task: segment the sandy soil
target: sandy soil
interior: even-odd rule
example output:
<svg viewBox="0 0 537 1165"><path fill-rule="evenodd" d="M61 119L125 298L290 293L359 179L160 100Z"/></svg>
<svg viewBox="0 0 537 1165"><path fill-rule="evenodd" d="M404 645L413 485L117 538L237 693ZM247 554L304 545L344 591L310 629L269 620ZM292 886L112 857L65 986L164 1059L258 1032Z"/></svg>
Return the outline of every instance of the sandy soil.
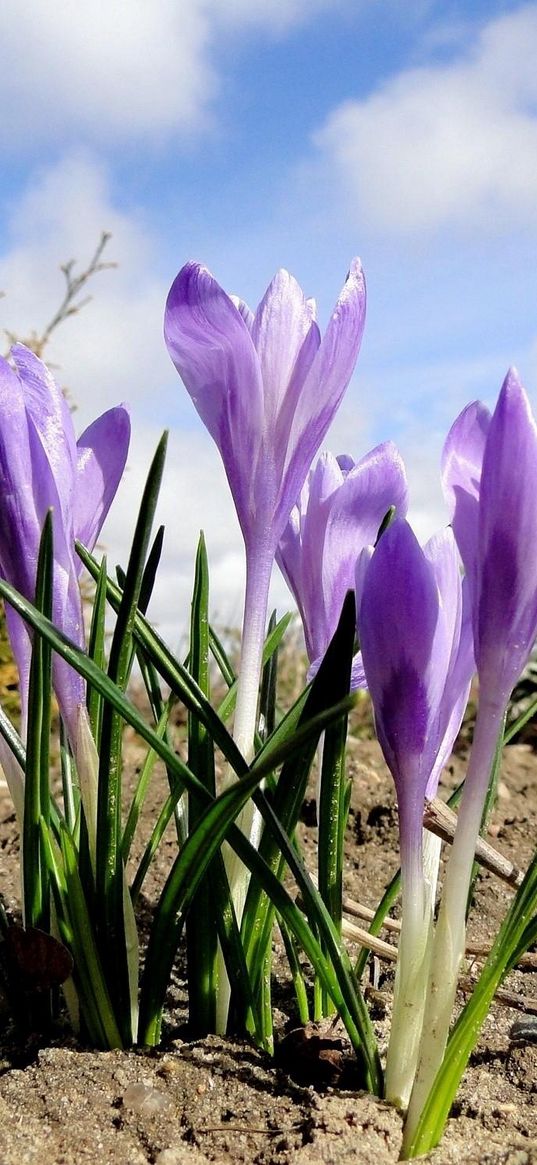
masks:
<svg viewBox="0 0 537 1165"><path fill-rule="evenodd" d="M215 1037L190 1043L184 1027L184 996L179 978L171 994L166 1043L158 1053L141 1050L101 1053L79 1047L72 1038L59 1038L45 1047L31 1041L21 1048L7 1029L0 1044L0 1165L95 1165L109 1162L118 1165L202 1165L206 1161L252 1165L353 1165L397 1162L400 1143L400 1117L391 1107L356 1090L338 1031L331 1033L337 1052L328 1056L332 1083L323 1087L308 1081L303 1061L287 1042L276 1064L249 1045ZM483 1165L529 1165L537 1160L537 1042L515 1043L509 1035L521 1012L496 1003L463 1081L441 1146L425 1160L440 1165L456 1162L479 1162ZM396 867L396 815L392 785L375 742L361 741L350 744L353 790L345 869L345 891L373 907ZM528 743L507 748L498 801L490 831L497 847L523 867L529 860L537 837L537 758ZM512 893L488 874L478 880L472 922L472 937L483 944L493 936ZM8 908L16 909L18 839L8 797L0 791L0 886ZM382 966L372 1006L380 1042L385 1042L392 987L392 970ZM173 853L173 837L167 839L147 887L142 910L147 913ZM537 996L537 972L516 970L505 986L529 1000ZM305 851L315 852L315 826L302 824ZM447 787L462 774L461 762L455 761L446 775ZM137 764L136 743L131 739L129 760Z"/></svg>

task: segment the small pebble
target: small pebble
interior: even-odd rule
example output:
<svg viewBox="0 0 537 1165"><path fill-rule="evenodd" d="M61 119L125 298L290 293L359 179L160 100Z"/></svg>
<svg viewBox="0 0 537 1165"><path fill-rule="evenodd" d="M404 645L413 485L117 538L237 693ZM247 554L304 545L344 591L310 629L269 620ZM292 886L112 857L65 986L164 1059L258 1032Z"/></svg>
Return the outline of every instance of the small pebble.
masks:
<svg viewBox="0 0 537 1165"><path fill-rule="evenodd" d="M170 1099L164 1094L147 1082L137 1082L129 1085L123 1095L123 1103L126 1108L145 1116L149 1116L169 1110L170 1106Z"/></svg>
<svg viewBox="0 0 537 1165"><path fill-rule="evenodd" d="M167 1148L160 1151L155 1160L155 1165L209 1165L207 1158L195 1147L185 1146L180 1146Z"/></svg>
<svg viewBox="0 0 537 1165"><path fill-rule="evenodd" d="M531 1015L518 1020L514 1022L509 1031L509 1039L512 1044L517 1045L522 1045L530 1043L537 1043L537 1016Z"/></svg>

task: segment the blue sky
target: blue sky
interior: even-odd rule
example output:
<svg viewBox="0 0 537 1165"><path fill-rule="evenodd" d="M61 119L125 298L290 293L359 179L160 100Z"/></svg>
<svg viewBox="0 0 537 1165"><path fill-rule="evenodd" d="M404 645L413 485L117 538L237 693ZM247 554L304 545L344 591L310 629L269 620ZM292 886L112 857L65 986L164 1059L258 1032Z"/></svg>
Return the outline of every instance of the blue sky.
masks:
<svg viewBox="0 0 537 1165"><path fill-rule="evenodd" d="M87 258L103 228L113 232L110 254L119 267L99 277L91 304L59 332L48 353L78 403L79 424L122 398L131 402L134 438L129 474L105 535L112 557L123 558L136 494L161 427L171 427L171 453L160 515L167 524L167 552L154 615L173 640L184 628L197 530L204 525L211 554L214 612L218 618L239 621L242 553L240 538L218 460L162 347L162 310L168 286L187 257L205 261L223 286L256 304L277 266L286 266L318 301L321 320L326 320L353 254L362 256L368 283L368 322L359 366L327 446L357 457L381 439L395 438L407 459L416 528L423 537L445 520L436 472L443 436L462 405L479 395L492 405L508 365L516 362L533 400L537 404L537 3L323 0L93 0L81 7L63 0L3 0L0 259L3 325L22 332L43 326L61 295L60 261ZM284 586L275 582L275 601L286 603Z"/></svg>

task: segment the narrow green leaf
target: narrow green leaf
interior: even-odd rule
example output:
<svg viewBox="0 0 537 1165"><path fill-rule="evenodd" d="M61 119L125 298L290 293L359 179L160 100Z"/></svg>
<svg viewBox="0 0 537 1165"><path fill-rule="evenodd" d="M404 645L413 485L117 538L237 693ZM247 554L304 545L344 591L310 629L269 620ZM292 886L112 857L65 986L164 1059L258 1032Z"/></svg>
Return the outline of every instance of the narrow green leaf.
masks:
<svg viewBox="0 0 537 1165"><path fill-rule="evenodd" d="M131 897L133 905L136 905L140 893L146 876L167 827L173 815L176 805L184 790L184 785L178 782L175 795L170 793L163 804L144 851L131 886Z"/></svg>
<svg viewBox="0 0 537 1165"><path fill-rule="evenodd" d="M259 704L260 712L260 733L264 740L273 732L276 725L276 696L278 649L277 647L264 664L262 672L260 698ZM267 641L272 636L276 626L276 611L273 611L269 621Z"/></svg>
<svg viewBox="0 0 537 1165"><path fill-rule="evenodd" d="M162 1007L186 912L193 901L201 881L212 859L220 848L229 827L244 806L262 777L255 774L249 774L240 781L236 782L208 804L175 861L156 908L149 939L141 990L140 1015L140 1034L142 1042L152 1044L159 1041Z"/></svg>
<svg viewBox="0 0 537 1165"><path fill-rule="evenodd" d="M97 580L92 610L92 615L88 646L88 653L90 657L104 671L106 664L105 646L106 632L106 583L107 575L106 558L103 558ZM100 747L103 708L101 695L90 684L87 688L87 707L92 732L98 752Z"/></svg>
<svg viewBox="0 0 537 1165"><path fill-rule="evenodd" d="M148 554L144 568L140 587L140 591L137 605L139 610L145 615L147 611L153 591L162 554L164 537L164 527L162 524L158 529Z"/></svg>
<svg viewBox="0 0 537 1165"><path fill-rule="evenodd" d="M337 929L341 933L343 888L342 884L344 835L347 821L345 806L347 791L345 768L347 729L348 724L346 716L329 727L325 732L322 747L322 757L318 807L318 885L320 894ZM356 630L356 610L354 592L350 591L345 600L338 629L338 641L337 664L329 678L334 700L342 698L349 692ZM323 992L321 999L321 1015L314 1018L324 1018L331 1010L329 1001Z"/></svg>
<svg viewBox="0 0 537 1165"><path fill-rule="evenodd" d="M236 674L225 649L221 641L212 627L209 628L211 653L219 669L222 678L229 688L236 682Z"/></svg>
<svg viewBox="0 0 537 1165"><path fill-rule="evenodd" d="M240 832L232 826L227 839L241 859L270 892L276 903L277 907L310 958L317 958L316 970L320 975L324 966L327 985L335 1004L348 1028L350 1037L358 1051L361 1046L362 1035L356 1023L364 1025L359 999L348 968L348 958L343 948L340 961L330 969L308 924L266 865ZM188 768L155 733L126 697L92 661L7 583L0 579L0 593L29 624L48 640L55 650L98 688L122 716L157 752L174 773L189 787L208 797L206 790ZM340 707L318 715L313 726L306 726L304 733L295 733L293 740L285 742L279 758L277 748L271 749L268 767L260 758L256 759L255 781L262 778L296 748L301 748L312 732L320 732L332 719L348 710L353 701L343 701ZM369 1034L366 1030L364 1077L372 1089L378 1091L381 1087L379 1071ZM264 798L258 794L259 806L282 845L284 837ZM302 873L298 885L303 893L305 884L315 900L315 891L306 875ZM333 925L328 915L323 925L333 936ZM296 860L289 842L290 849L286 854L287 863ZM248 771L241 757L238 766L242 774ZM235 787L241 795L244 790L240 781ZM334 940L337 946L339 941L336 933Z"/></svg>
<svg viewBox="0 0 537 1165"><path fill-rule="evenodd" d="M52 666L50 645L40 636L34 636L29 679L27 740L22 858L23 873L24 920L26 926L33 926L48 932L50 915L49 885L48 870L43 860L40 821L42 816L47 823L50 819L49 758L52 687ZM46 617L50 617L52 608L52 580L53 562L52 515L50 510L46 517L40 542L36 576L36 607Z"/></svg>
<svg viewBox="0 0 537 1165"><path fill-rule="evenodd" d="M227 975L231 990L229 1029L243 1031L242 1017L247 1014L251 1014L251 1030L258 1045L264 1046L263 1027L251 986L249 973L229 886L225 864L221 853L216 853L208 874L210 881L210 892L213 896L214 914L219 939Z"/></svg>
<svg viewBox="0 0 537 1165"><path fill-rule="evenodd" d="M282 721L256 759L256 764L271 756L271 751L297 739L306 725L307 736L302 749L282 767L273 801L274 812L286 833L291 836L294 832L303 802L310 770L315 755L320 733L312 733L311 729L322 710L331 704L333 691L342 689L340 673L340 660L348 635L349 619L353 618L349 599L345 605L337 630L312 685L302 696L286 718ZM274 913L273 906L253 879L250 884L243 917L242 930L254 987L260 983L266 950L271 940ZM260 843L260 853L273 872L281 879L286 866L277 839L270 831L264 831ZM354 701L354 697L346 697L346 709Z"/></svg>
<svg viewBox="0 0 537 1165"><path fill-rule="evenodd" d="M344 1023L356 1053L366 1087L377 1095L382 1095L382 1071L373 1028L346 950L318 891L307 872L299 855L283 829L271 806L259 789L252 797L277 843L302 896L307 917L306 936L302 927L297 928L296 907L290 912L286 899L279 893L283 888L278 878L266 867L261 871L257 852L249 846L246 857L241 858L264 886L278 911L290 927L312 962L316 973L322 981ZM228 838L239 853L235 834L232 829ZM314 939L315 933L319 934L323 947ZM323 949L328 953L325 959Z"/></svg>
<svg viewBox="0 0 537 1165"><path fill-rule="evenodd" d="M262 666L264 669L277 651L284 635L293 617L292 613L288 613L270 628L264 644L262 659ZM235 708L238 681L226 657L222 673L229 685L229 689L219 706L218 713L222 721L226 722L232 714ZM215 657L220 666L223 649L217 640L219 652ZM212 633L211 648L215 654L214 641L214 633Z"/></svg>
<svg viewBox="0 0 537 1165"><path fill-rule="evenodd" d="M295 995L299 1020L302 1025L307 1025L310 1020L310 1014L307 989L305 980L300 963L296 940L283 919L279 918L278 920L287 959L291 974Z"/></svg>
<svg viewBox="0 0 537 1165"><path fill-rule="evenodd" d="M508 744L537 713L537 696L530 704L525 711L520 714L514 722L509 725L504 734L503 743L504 745Z"/></svg>
<svg viewBox="0 0 537 1165"><path fill-rule="evenodd" d="M61 846L66 886L64 913L68 919L72 934L72 951L77 979L80 985L79 992L81 1010L90 1034L95 1038L99 1038L100 1046L107 1048L121 1048L123 1044L119 1026L116 1020L99 953L97 943L83 889L78 872L76 851L66 828L61 826Z"/></svg>
<svg viewBox="0 0 537 1165"><path fill-rule="evenodd" d="M120 1022L124 1024L123 1037L125 1043L129 1043L133 1037L129 1022L134 987L129 976L125 908L125 879L122 852L122 798L121 794L123 721L110 703L106 702L103 706L100 751L97 833L96 901L98 914L98 932L101 952ZM133 632L155 510L165 461L167 434L163 434L150 468L139 511L114 632L111 643L108 673L110 679L121 691L125 690L133 658Z"/></svg>
<svg viewBox="0 0 537 1165"><path fill-rule="evenodd" d="M187 921L187 966L189 1009L189 1027L194 1037L203 1036L215 1030L216 1016L217 960L216 922L214 911L214 879L209 868L206 878L201 881ZM209 577L207 556L204 537L201 532L196 557L194 586L192 600L190 632L189 669L194 679L206 698L210 699L208 606L209 598ZM195 714L188 713L188 765L205 786L211 797L216 796L214 747L207 730ZM205 810L205 802L200 800L195 793L189 793L187 798L189 834L194 831Z"/></svg>
<svg viewBox="0 0 537 1165"><path fill-rule="evenodd" d="M148 790L151 777L157 757L156 752L150 748L147 753L140 772L128 815L122 839L122 851L123 861L126 865L128 860L132 843L136 830L141 810ZM164 739L168 724L172 704L169 700L164 708L159 722L155 729L159 738Z"/></svg>
<svg viewBox="0 0 537 1165"><path fill-rule="evenodd" d="M161 718L165 707L165 703L157 672L139 644L136 644L136 656L155 723L156 725ZM169 700L171 708L176 699Z"/></svg>

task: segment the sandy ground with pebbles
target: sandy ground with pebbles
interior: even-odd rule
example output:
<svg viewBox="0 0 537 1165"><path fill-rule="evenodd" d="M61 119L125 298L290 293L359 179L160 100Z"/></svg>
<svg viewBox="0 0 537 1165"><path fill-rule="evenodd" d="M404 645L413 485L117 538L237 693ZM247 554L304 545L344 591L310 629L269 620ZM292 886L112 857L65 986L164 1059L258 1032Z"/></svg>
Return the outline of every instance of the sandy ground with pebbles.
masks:
<svg viewBox="0 0 537 1165"><path fill-rule="evenodd" d="M390 1106L358 1091L344 1041L335 1029L320 1070L318 1057L299 1054L301 1041L287 1042L276 1063L245 1043L215 1037L191 1043L185 1030L184 989L179 965L170 994L164 1045L160 1051L94 1052L62 1034L46 1046L31 1039L21 1046L6 1028L0 1047L0 1164L5 1165L202 1165L208 1161L249 1165L387 1165L398 1160L401 1134L400 1117ZM492 1165L537 1165L537 1042L515 1043L509 1035L521 1013L495 1002L461 1086L441 1146L425 1159L437 1165L466 1161ZM375 742L353 740L349 752L353 786L345 865L345 891L373 907L397 865L397 829L393 787ZM497 807L491 822L491 839L508 856L524 867L537 841L537 755L527 743L506 749ZM18 909L18 835L7 793L0 788L0 888L9 909ZM512 892L488 874L478 881L471 926L472 939L484 944L494 935ZM382 964L372 1004L381 1047L385 1045L392 987L392 969ZM145 888L142 912L147 919L173 853L173 836L167 838ZM277 951L276 966L279 982L276 997L281 1028L294 1025L283 963ZM520 997L537 998L537 971L516 970L505 985ZM301 831L306 853L314 855L316 830L306 806ZM149 821L162 794L157 780L145 812ZM464 768L457 759L446 774L446 787L456 782ZM132 738L127 752L128 768L139 764L138 744Z"/></svg>

